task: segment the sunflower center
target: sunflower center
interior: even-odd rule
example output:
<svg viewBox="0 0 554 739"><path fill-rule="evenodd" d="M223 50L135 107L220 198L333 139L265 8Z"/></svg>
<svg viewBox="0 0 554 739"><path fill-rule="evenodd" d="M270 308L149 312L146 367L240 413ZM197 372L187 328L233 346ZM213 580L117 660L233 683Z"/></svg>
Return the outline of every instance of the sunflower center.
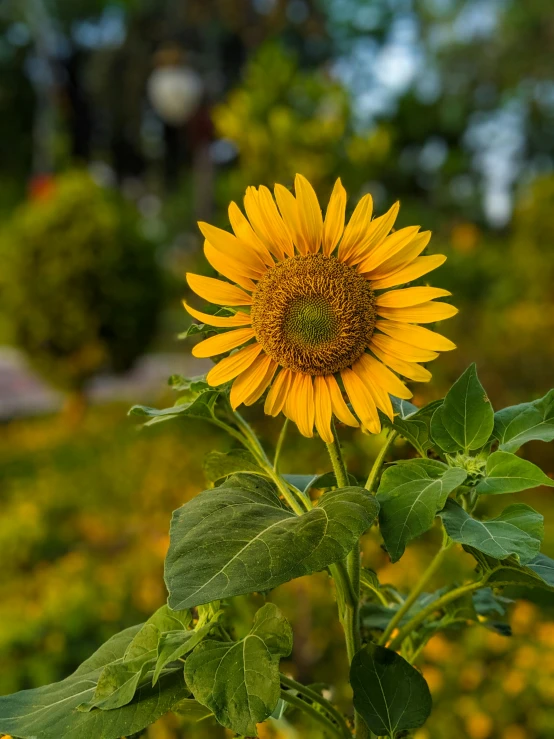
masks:
<svg viewBox="0 0 554 739"><path fill-rule="evenodd" d="M338 334L338 322L332 307L326 299L320 296L302 296L292 301L285 315L283 325L284 331L289 340L301 345L312 346L318 346L334 339Z"/></svg>
<svg viewBox="0 0 554 739"><path fill-rule="evenodd" d="M363 354L371 339L375 325L375 296L368 283L354 268L340 262L334 257L327 257L320 254L290 258L277 264L267 272L259 283L253 296L252 323L258 341L268 355L282 366L296 371L313 375L332 374L352 365Z"/></svg>

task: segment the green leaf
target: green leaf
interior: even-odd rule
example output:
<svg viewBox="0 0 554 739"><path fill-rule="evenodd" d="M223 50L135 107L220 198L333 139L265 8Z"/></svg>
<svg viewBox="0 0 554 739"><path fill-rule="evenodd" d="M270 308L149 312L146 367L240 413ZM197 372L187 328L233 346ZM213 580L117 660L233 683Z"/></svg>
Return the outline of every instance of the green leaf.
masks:
<svg viewBox="0 0 554 739"><path fill-rule="evenodd" d="M318 475L293 475L283 474L284 479L302 492L308 492L311 488L322 489L328 489L338 487L334 472L328 472ZM358 486L358 481L353 475L348 474L349 484L354 487Z"/></svg>
<svg viewBox="0 0 554 739"><path fill-rule="evenodd" d="M392 562L396 562L402 555L408 542L425 532L432 527L436 514L442 509L449 494L465 481L467 474L462 468L450 468L441 462L427 459L415 459L402 462L389 467L383 473L377 495L380 506L379 521L382 534Z"/></svg>
<svg viewBox="0 0 554 739"><path fill-rule="evenodd" d="M186 330L177 334L177 340L184 340L192 336L193 336L214 330L213 327L209 327L204 324L191 323Z"/></svg>
<svg viewBox="0 0 554 739"><path fill-rule="evenodd" d="M391 401L393 406L394 412L397 417L401 419L406 419L412 416L417 413L420 409L415 405L404 399L401 399L395 396L391 396Z"/></svg>
<svg viewBox="0 0 554 739"><path fill-rule="evenodd" d="M155 685L166 666L190 653L209 633L213 629L213 624L208 624L198 629L189 631L173 631L167 632L161 635L157 651L157 659L151 684Z"/></svg>
<svg viewBox="0 0 554 739"><path fill-rule="evenodd" d="M122 659L128 646L132 641L135 636L142 628L144 624L139 624L128 628L114 635L76 669L72 676L77 676L89 673L95 670L118 660Z"/></svg>
<svg viewBox="0 0 554 739"><path fill-rule="evenodd" d="M494 436L500 443L500 451L515 452L525 443L532 440L539 440L547 442L554 440L554 389L552 389L544 397L534 401L513 406L498 411L495 415Z"/></svg>
<svg viewBox="0 0 554 739"><path fill-rule="evenodd" d="M288 483L296 488L302 492L306 492L312 487L314 482L318 479L317 475L286 474L281 476L286 480L287 484Z"/></svg>
<svg viewBox="0 0 554 739"><path fill-rule="evenodd" d="M213 410L221 391L212 389L209 391L203 392L192 400L187 399L183 402L180 400L173 406L163 409L158 409L146 406L136 405L130 409L129 415L133 415L145 417L150 419L143 425L147 426L173 419L187 417L205 419L209 419L213 418Z"/></svg>
<svg viewBox="0 0 554 739"><path fill-rule="evenodd" d="M443 419L443 407L442 402L435 410L431 419L430 432L434 442L442 452L453 453L461 450L461 446L458 442L454 440L445 427Z"/></svg>
<svg viewBox="0 0 554 739"><path fill-rule="evenodd" d="M451 499L446 502L444 510L440 513L447 533L454 541L475 549L497 559L513 556L523 563L530 562L538 554L543 536L543 517L530 507L522 504L512 505L505 509L499 517L485 521L480 521L471 517L460 505Z"/></svg>
<svg viewBox="0 0 554 739"><path fill-rule="evenodd" d="M354 706L361 715L371 731L378 736L387 736L394 739L404 731L421 727L429 716L432 706L432 699L426 682L422 675L404 659L393 651L375 644L366 644L353 658L350 674L352 687L354 692Z"/></svg>
<svg viewBox="0 0 554 739"><path fill-rule="evenodd" d="M431 420L434 413L437 408L442 405L442 401L434 401L420 409L406 401L399 401L394 404L394 409L399 415L395 415L393 424L383 415L384 424L395 430L415 448L420 453L422 457L426 457L428 451L433 447L433 440L431 436Z"/></svg>
<svg viewBox="0 0 554 739"><path fill-rule="evenodd" d="M190 378L186 378L180 375L175 374L168 377L168 385L177 392L190 392L196 394L207 391L212 389L205 380L205 376L197 376Z"/></svg>
<svg viewBox="0 0 554 739"><path fill-rule="evenodd" d="M236 475L218 487L201 493L173 514L170 536L170 546L165 565L165 577L169 592L169 607L180 609L223 598L259 591L266 591L292 579L321 570L346 556L362 533L372 524L378 513L378 502L362 488L344 488L323 494L315 508L300 516L293 514L280 500L274 486L262 478L251 475Z"/></svg>
<svg viewBox="0 0 554 739"><path fill-rule="evenodd" d="M503 451L496 451L488 457L486 467L486 475L479 483L476 489L479 494L497 494L512 493L537 487L543 485L554 487L554 481L546 475L538 466L511 453Z"/></svg>
<svg viewBox="0 0 554 739"><path fill-rule="evenodd" d="M496 595L490 587L486 587L478 590L473 593L473 600L475 609L478 614L484 616L496 615L503 616L506 614L506 606L510 603L512 603L511 599Z"/></svg>
<svg viewBox="0 0 554 739"><path fill-rule="evenodd" d="M206 478L209 482L215 482L236 473L251 473L266 476L268 475L257 463L253 456L245 450L236 449L226 453L214 451L207 454L204 460L203 467Z"/></svg>
<svg viewBox="0 0 554 739"><path fill-rule="evenodd" d="M98 739L115 739L138 732L153 723L189 694L180 673L165 674L156 688L146 685L138 689L133 700L123 707L110 711L95 710L87 712L77 710L79 705L92 700L101 671L109 664L120 664L125 651L140 627L133 627L114 636L78 668L71 676L60 682L6 696L0 697L0 734L6 734L25 739L82 739L89 736Z"/></svg>
<svg viewBox="0 0 554 739"><path fill-rule="evenodd" d="M84 702L77 707L82 711L89 711L95 708L110 710L120 708L131 702L140 684L144 679L146 673L153 665L153 660L157 654L155 650L146 655L130 660L107 665L101 673L93 696L90 701Z"/></svg>
<svg viewBox="0 0 554 739"><path fill-rule="evenodd" d="M483 569L487 574L487 582L493 586L510 585L545 589L550 591L554 590L554 560L543 554L539 554L526 564L522 565L512 558L501 561L489 558L484 558L469 547L468 551L474 555Z"/></svg>
<svg viewBox="0 0 554 739"><path fill-rule="evenodd" d="M240 734L257 737L256 724L262 722L272 714L280 700L280 685L279 666L280 658L289 655L292 649L292 632L287 621L273 604L266 604L257 612L251 632L239 642L219 642L208 640L199 645L185 663L185 678L189 688L197 700L211 710L220 724Z"/></svg>
<svg viewBox="0 0 554 739"><path fill-rule="evenodd" d="M163 605L144 623L127 648L124 655L124 661L131 661L146 655L150 656L152 650L157 650L158 643L161 633L178 629L188 628L192 622L192 615L189 610L177 611L170 610L167 605Z"/></svg>
<svg viewBox="0 0 554 739"><path fill-rule="evenodd" d="M213 715L211 711L194 699L184 699L172 707L172 712L177 714L182 717L188 722L192 722L197 723Z"/></svg>
<svg viewBox="0 0 554 739"><path fill-rule="evenodd" d="M548 586L554 588L554 560L541 553L531 561L527 563L526 568L536 575Z"/></svg>
<svg viewBox="0 0 554 739"><path fill-rule="evenodd" d="M455 383L445 397L440 413L440 421L451 438L458 444L460 449L467 451L481 448L489 439L493 430L494 422L494 412L484 389L478 379L475 364L472 364Z"/></svg>
<svg viewBox="0 0 554 739"><path fill-rule="evenodd" d="M158 645L162 632L177 628L182 630L192 623L192 616L190 611L171 611L165 604L155 612L140 628L126 648L122 661L106 665L99 678L93 698L89 701L79 706L79 710L87 711L97 707L103 710L110 710L124 706L131 701L140 684L144 682L146 674L154 668L158 650Z"/></svg>

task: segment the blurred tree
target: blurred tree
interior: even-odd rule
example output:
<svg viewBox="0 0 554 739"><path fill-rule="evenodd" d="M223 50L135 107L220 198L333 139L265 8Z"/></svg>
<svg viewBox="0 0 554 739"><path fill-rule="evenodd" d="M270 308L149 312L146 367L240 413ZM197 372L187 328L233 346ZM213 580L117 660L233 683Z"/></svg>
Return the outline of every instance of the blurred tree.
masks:
<svg viewBox="0 0 554 739"><path fill-rule="evenodd" d="M161 299L160 276L151 244L139 235L136 212L114 193L101 189L85 173L74 171L58 177L38 190L35 199L21 206L2 234L0 299L11 327L14 343L26 353L32 365L54 384L73 393L82 393L87 380L102 369L110 369L116 372L127 370L153 339Z"/></svg>
<svg viewBox="0 0 554 739"><path fill-rule="evenodd" d="M370 136L356 134L353 129L349 99L345 89L322 70L302 71L294 54L286 51L284 46L274 42L264 45L246 66L242 84L230 93L225 102L215 108L214 116L217 132L236 146L240 159L239 166L231 175L231 189L235 197L241 197L247 184L290 182L296 172L302 172L318 189L324 184L326 191L334 178L340 175L348 186L359 186L370 179L375 165L386 161L391 148L391 137L386 127L377 127Z"/></svg>

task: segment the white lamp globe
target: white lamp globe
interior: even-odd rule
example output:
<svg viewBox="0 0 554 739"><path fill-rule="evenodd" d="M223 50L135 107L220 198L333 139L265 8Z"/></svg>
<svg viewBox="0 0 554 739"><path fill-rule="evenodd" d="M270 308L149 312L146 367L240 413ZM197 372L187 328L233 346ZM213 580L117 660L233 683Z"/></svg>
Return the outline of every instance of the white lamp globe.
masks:
<svg viewBox="0 0 554 739"><path fill-rule="evenodd" d="M155 111L165 123L174 126L179 126L189 121L200 105L204 87L200 75L189 67L178 65L169 65L156 68L150 76L147 87L148 97Z"/></svg>

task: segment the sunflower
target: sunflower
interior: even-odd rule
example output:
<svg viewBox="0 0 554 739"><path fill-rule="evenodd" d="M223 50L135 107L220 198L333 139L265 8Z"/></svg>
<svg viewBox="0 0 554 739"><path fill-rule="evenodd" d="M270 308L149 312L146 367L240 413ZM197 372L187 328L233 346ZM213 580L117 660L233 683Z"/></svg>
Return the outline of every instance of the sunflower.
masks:
<svg viewBox="0 0 554 739"><path fill-rule="evenodd" d="M446 261L443 255L421 256L432 235L416 226L393 230L400 203L395 203L388 212L372 220L372 195L363 196L345 226L346 191L339 180L335 183L324 219L315 191L302 175L295 176L295 195L281 185L275 185L274 198L267 187L248 187L244 200L246 216L233 201L228 208L233 234L202 222L198 225L205 238L204 251L208 262L229 282L189 273L186 278L192 290L205 300L228 309L225 315L207 315L184 303L189 315L209 326L227 330L198 343L192 350L195 357L211 357L232 352L216 364L206 377L212 387L234 380L229 397L234 408L255 403L269 387L264 411L273 417L283 412L307 438L313 436L314 428L326 442L333 442L332 418L377 434L381 428L378 408L392 420L393 410L390 395L409 400L412 394L399 376L426 383L432 376L421 364L436 358L439 352L456 348L451 341L421 325L452 317L458 309L435 299L451 294L446 290L424 286L397 288L430 272Z"/></svg>

